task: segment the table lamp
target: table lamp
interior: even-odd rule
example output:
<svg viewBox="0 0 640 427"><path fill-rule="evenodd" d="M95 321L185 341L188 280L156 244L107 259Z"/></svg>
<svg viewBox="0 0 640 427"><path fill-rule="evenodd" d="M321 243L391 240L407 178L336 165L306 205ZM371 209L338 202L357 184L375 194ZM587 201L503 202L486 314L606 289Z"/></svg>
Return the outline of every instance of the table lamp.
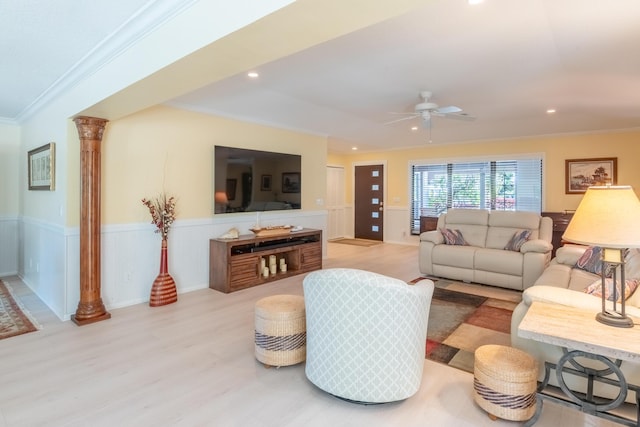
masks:
<svg viewBox="0 0 640 427"><path fill-rule="evenodd" d="M217 205L221 205L223 209L222 211L217 211L220 212L226 212L228 207L228 200L227 195L225 191L216 191L214 195L214 200Z"/></svg>
<svg viewBox="0 0 640 427"><path fill-rule="evenodd" d="M627 248L640 247L640 203L631 186L594 186L588 188L569 224L563 236L563 240L578 244L602 247L602 311L596 315L596 319L600 322L610 326L632 328L634 321L625 314L625 264L624 253ZM606 307L605 277L608 264L613 267L612 279L613 283L612 290L613 295L612 310ZM620 272L620 301L618 305L617 276L618 268Z"/></svg>

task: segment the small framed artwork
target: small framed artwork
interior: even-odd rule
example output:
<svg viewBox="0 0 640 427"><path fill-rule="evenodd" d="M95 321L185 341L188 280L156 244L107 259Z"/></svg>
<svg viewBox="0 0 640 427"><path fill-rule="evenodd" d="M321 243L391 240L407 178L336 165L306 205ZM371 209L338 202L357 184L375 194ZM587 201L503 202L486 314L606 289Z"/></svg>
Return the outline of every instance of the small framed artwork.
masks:
<svg viewBox="0 0 640 427"><path fill-rule="evenodd" d="M260 190L263 191L271 191L272 187L272 175L262 175L261 178L261 185Z"/></svg>
<svg viewBox="0 0 640 427"><path fill-rule="evenodd" d="M282 193L299 193L301 186L300 177L300 173L296 172L291 172L287 173L282 173Z"/></svg>
<svg viewBox="0 0 640 427"><path fill-rule="evenodd" d="M230 201L235 200L237 183L237 179L227 179L226 182L226 191L227 199Z"/></svg>
<svg viewBox="0 0 640 427"><path fill-rule="evenodd" d="M591 158L587 159L573 159L565 160L565 194L584 194L589 186L615 185L617 182L617 158Z"/></svg>
<svg viewBox="0 0 640 427"><path fill-rule="evenodd" d="M28 190L40 190L51 191L55 190L55 143L52 142L32 150L28 151Z"/></svg>

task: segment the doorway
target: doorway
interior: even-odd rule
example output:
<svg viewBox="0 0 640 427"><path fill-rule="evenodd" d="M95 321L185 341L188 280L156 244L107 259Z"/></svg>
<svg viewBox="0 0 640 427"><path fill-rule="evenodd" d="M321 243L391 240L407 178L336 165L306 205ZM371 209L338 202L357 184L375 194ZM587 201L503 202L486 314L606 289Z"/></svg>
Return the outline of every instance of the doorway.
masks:
<svg viewBox="0 0 640 427"><path fill-rule="evenodd" d="M327 227L327 240L345 237L345 178L345 172L343 167L331 166L327 166L327 188L326 207L328 212Z"/></svg>
<svg viewBox="0 0 640 427"><path fill-rule="evenodd" d="M354 237L364 239L383 241L384 233L383 227L384 221L384 164L355 166L354 181Z"/></svg>

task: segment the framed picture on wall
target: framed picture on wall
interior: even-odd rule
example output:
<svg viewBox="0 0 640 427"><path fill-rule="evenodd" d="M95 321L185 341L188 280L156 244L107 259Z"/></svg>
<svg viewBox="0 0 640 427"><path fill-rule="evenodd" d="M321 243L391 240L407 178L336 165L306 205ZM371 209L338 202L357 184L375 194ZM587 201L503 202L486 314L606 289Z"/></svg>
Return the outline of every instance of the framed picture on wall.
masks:
<svg viewBox="0 0 640 427"><path fill-rule="evenodd" d="M261 183L260 190L263 191L271 191L272 187L272 175L262 175L261 178Z"/></svg>
<svg viewBox="0 0 640 427"><path fill-rule="evenodd" d="M582 194L586 192L587 188L591 186L614 185L617 183L617 158L591 158L587 159L571 159L565 160L565 194Z"/></svg>
<svg viewBox="0 0 640 427"><path fill-rule="evenodd" d="M287 173L282 173L282 193L299 193L301 188L300 177L300 173L296 172L291 172Z"/></svg>
<svg viewBox="0 0 640 427"><path fill-rule="evenodd" d="M55 143L52 142L35 149L28 151L28 190L40 190L51 191L55 190Z"/></svg>

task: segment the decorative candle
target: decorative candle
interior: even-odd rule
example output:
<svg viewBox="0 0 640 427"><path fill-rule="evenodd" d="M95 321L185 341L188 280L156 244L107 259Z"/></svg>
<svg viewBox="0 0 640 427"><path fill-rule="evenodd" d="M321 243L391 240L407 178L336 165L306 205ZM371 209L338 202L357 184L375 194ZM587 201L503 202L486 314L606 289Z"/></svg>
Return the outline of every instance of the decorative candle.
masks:
<svg viewBox="0 0 640 427"><path fill-rule="evenodd" d="M263 269L263 274L264 278L268 278L269 276L269 272L270 272L269 268L265 266Z"/></svg>
<svg viewBox="0 0 640 427"><path fill-rule="evenodd" d="M276 265L276 255L270 255L269 258L269 264L270 266L275 265Z"/></svg>
<svg viewBox="0 0 640 427"><path fill-rule="evenodd" d="M285 265L285 258L280 258L280 266Z"/></svg>
<svg viewBox="0 0 640 427"><path fill-rule="evenodd" d="M283 263L281 263L280 266L281 272L284 273L287 271L287 265Z"/></svg>
<svg viewBox="0 0 640 427"><path fill-rule="evenodd" d="M266 266L266 259L263 257L262 256L260 260L261 264L261 271L263 271Z"/></svg>
<svg viewBox="0 0 640 427"><path fill-rule="evenodd" d="M277 267L274 262L270 267L270 271L272 275L275 275L277 271Z"/></svg>

